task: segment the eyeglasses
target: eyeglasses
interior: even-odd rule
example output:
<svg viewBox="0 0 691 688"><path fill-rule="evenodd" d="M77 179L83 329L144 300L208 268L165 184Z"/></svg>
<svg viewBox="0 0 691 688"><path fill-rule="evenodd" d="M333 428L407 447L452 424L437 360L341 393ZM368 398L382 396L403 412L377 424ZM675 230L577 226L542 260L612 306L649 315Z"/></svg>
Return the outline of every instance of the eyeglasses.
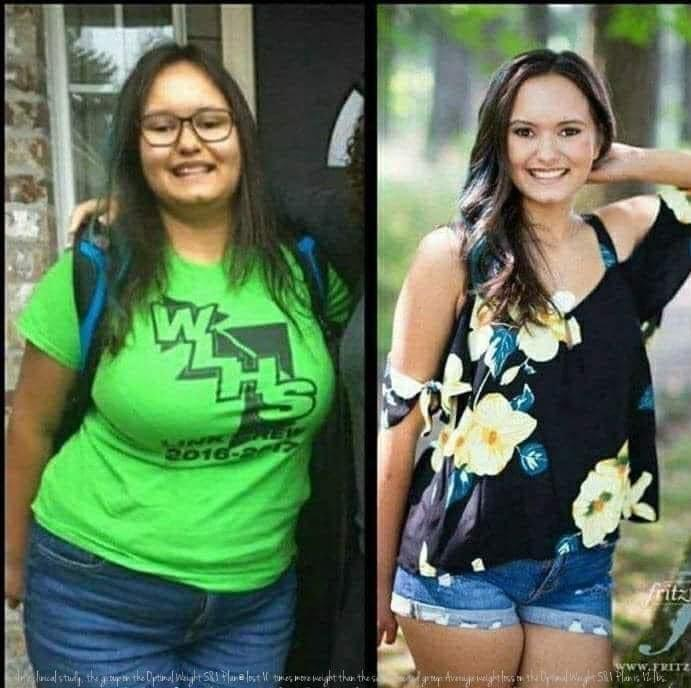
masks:
<svg viewBox="0 0 691 688"><path fill-rule="evenodd" d="M218 142L228 138L231 134L234 123L230 111L222 109L210 108L199 109L193 116L183 118L170 113L160 113L148 115L142 118L140 122L141 134L149 145L157 147L163 147L176 144L181 134L183 123L189 120L198 138L205 142Z"/></svg>

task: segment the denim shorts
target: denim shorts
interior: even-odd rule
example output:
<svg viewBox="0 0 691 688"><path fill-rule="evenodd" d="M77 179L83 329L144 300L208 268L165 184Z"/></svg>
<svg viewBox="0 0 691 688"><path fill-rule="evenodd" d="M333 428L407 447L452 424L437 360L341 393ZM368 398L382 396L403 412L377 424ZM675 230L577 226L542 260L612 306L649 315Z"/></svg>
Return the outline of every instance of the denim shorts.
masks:
<svg viewBox="0 0 691 688"><path fill-rule="evenodd" d="M123 567L65 541L32 519L27 558L23 609L26 646L37 688L55 688L56 683L69 683L80 688L194 688L253 685L265 688L278 685L277 677L282 674L294 632L297 579L294 563L269 586L248 592L215 593Z"/></svg>
<svg viewBox="0 0 691 688"><path fill-rule="evenodd" d="M546 560L520 559L494 566L482 571L432 577L416 575L397 566L393 588L391 610L398 615L455 627L483 630L497 629L523 622L545 625L563 630L611 637L612 599L613 581L611 575L615 543L603 543L588 550L581 549Z"/></svg>

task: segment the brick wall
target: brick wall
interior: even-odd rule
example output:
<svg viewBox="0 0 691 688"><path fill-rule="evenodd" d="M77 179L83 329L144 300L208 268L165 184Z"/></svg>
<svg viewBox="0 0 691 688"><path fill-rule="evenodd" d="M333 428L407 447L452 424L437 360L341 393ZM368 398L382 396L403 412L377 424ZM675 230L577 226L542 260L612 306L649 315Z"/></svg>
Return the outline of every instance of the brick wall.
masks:
<svg viewBox="0 0 691 688"><path fill-rule="evenodd" d="M39 278L56 257L56 247L52 192L52 172L49 141L49 124L41 5L12 5L5 8L6 30L6 123L5 183L6 313L6 368L5 391L12 390L16 383L23 346L15 327L16 316L26 301Z"/></svg>
<svg viewBox="0 0 691 688"><path fill-rule="evenodd" d="M6 354L5 403L5 424L7 422L11 393L17 381L23 346L15 326L16 318L39 278L56 257L56 247L52 192L52 172L49 141L49 125L42 13L40 5L11 5L5 7L6 70L5 141L5 180L6 318L5 341ZM29 688L32 684L30 677L31 668L26 657L20 610L11 610L5 606L5 682L8 688Z"/></svg>

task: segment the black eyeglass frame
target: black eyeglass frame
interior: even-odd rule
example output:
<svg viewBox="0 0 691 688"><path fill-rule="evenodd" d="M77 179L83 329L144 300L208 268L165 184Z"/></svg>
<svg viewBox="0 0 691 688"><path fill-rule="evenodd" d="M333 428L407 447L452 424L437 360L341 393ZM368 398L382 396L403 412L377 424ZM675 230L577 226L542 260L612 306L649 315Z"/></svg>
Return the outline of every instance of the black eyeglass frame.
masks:
<svg viewBox="0 0 691 688"><path fill-rule="evenodd" d="M139 123L139 129L142 136L148 145L155 147L168 147L176 145L179 141L185 123L189 122L193 131L199 140L205 143L214 143L226 140L231 135L235 125L235 121L232 113L229 109L221 108L201 108L188 117L180 117L172 113L167 112L153 113L140 118ZM209 112L223 112L228 114L230 119L230 125L228 133L220 139L209 140L200 134L195 125L193 120L201 113L206 113ZM143 122L152 117L159 117L165 115L175 118L178 123L178 129L176 137L171 143L163 144L150 142L144 132Z"/></svg>

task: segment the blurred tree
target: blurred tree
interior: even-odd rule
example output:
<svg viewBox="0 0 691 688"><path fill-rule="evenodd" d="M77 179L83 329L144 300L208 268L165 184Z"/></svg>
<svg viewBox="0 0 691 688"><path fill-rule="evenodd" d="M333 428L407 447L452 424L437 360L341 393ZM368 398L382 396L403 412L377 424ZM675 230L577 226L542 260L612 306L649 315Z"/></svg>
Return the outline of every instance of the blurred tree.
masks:
<svg viewBox="0 0 691 688"><path fill-rule="evenodd" d="M434 45L434 85L432 105L427 137L426 158L431 161L436 158L441 147L448 141L458 135L460 131L469 127L472 121L471 101L469 97L472 85L472 68L470 52L444 31L439 30Z"/></svg>
<svg viewBox="0 0 691 688"><path fill-rule="evenodd" d="M545 4L530 4L525 9L525 17L526 29L536 45L542 47L547 47L548 39L550 35L550 18L549 5Z"/></svg>
<svg viewBox="0 0 691 688"><path fill-rule="evenodd" d="M618 123L617 140L630 145L648 147L655 147L655 126L657 117L660 74L660 34L659 5L605 5L593 5L593 20L595 24L595 63L610 85L613 109ZM655 191L652 185L635 182L607 186L602 189L602 201L606 203L625 197Z"/></svg>
<svg viewBox="0 0 691 688"><path fill-rule="evenodd" d="M691 43L685 42L683 50L682 79L683 97L682 101L684 114L682 124L681 135L682 141L689 145L691 142Z"/></svg>
<svg viewBox="0 0 691 688"><path fill-rule="evenodd" d="M394 31L394 17L396 9L396 5L379 5L377 13L377 122L378 136L385 137L390 131L390 109L389 105L390 87L395 47L393 35Z"/></svg>
<svg viewBox="0 0 691 688"><path fill-rule="evenodd" d="M471 96L474 78L479 74L488 76L505 60L515 54L535 45L535 39L526 38L524 8L518 5L435 5L425 7L417 12L419 26L433 38L434 48L434 87L430 120L428 126L426 157L430 160L435 159L440 149L460 132L472 128L474 118L473 103ZM544 29L544 17L540 24Z"/></svg>

